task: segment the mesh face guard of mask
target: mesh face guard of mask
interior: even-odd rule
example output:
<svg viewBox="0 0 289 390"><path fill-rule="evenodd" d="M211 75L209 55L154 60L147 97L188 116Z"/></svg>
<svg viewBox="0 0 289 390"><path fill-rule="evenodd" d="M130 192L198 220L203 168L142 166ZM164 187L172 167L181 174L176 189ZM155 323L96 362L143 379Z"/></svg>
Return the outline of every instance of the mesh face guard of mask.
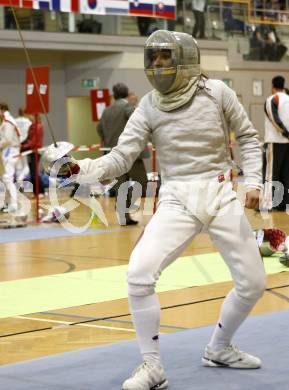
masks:
<svg viewBox="0 0 289 390"><path fill-rule="evenodd" d="M154 88L164 94L169 92L175 81L176 77L184 72L192 77L200 74L200 56L199 49L196 42L192 36L188 34L168 31L164 30L159 30L155 32L147 39L144 50L144 64L146 76Z"/></svg>

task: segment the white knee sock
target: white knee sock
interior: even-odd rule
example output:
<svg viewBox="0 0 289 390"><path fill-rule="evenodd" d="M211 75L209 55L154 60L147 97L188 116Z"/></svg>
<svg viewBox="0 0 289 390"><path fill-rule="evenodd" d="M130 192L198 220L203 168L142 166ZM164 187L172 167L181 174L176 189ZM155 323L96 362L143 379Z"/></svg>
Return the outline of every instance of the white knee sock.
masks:
<svg viewBox="0 0 289 390"><path fill-rule="evenodd" d="M7 188L7 189L10 195L9 204L12 208L13 207L17 208L17 189L14 183L13 182L9 182L6 184Z"/></svg>
<svg viewBox="0 0 289 390"><path fill-rule="evenodd" d="M144 361L156 364L160 364L159 339L160 311L160 307L158 298L156 294L146 296L135 296L129 295L129 302L138 342L142 356Z"/></svg>
<svg viewBox="0 0 289 390"><path fill-rule="evenodd" d="M238 328L241 324L246 318L256 302L255 300L250 301L246 301L238 296L234 288L230 292L223 303L221 310L219 322L216 326L211 339L208 345L214 350L220 350L230 345L232 337Z"/></svg>

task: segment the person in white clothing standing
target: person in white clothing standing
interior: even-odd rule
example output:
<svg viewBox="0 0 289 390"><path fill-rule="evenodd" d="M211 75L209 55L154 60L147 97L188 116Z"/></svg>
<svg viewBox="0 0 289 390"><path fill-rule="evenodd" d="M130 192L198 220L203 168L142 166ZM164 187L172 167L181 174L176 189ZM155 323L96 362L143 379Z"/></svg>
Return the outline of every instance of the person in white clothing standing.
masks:
<svg viewBox="0 0 289 390"><path fill-rule="evenodd" d="M192 33L193 38L205 39L205 10L206 8L207 0L192 0L192 10L194 15L195 21L194 27Z"/></svg>
<svg viewBox="0 0 289 390"><path fill-rule="evenodd" d="M131 254L127 277L129 302L143 362L122 385L123 390L165 389L168 384L161 361L159 343L160 307L155 286L163 270L176 260L195 236L205 227L218 248L231 272L235 285L224 301L218 323L208 344L205 349L202 361L205 366L255 369L261 366L261 359L241 351L231 343L233 336L265 290L265 273L258 246L243 209L233 190L230 178L231 162L227 128L233 129L240 146L246 189L245 207L254 208L258 205L259 192L262 187L262 152L258 135L234 92L221 81L209 79L202 75L200 68L200 55L197 43L190 34L158 30L147 39L144 51L145 73L154 90L144 96L128 121L116 145L110 153L96 160L86 159L77 161L71 158L63 167L67 172L78 172L77 178L105 181L117 177L128 171L150 138L157 151L159 167L162 179L158 207ZM44 157L49 166L67 154L67 150L61 154L61 149L51 145Z"/></svg>
<svg viewBox="0 0 289 390"><path fill-rule="evenodd" d="M289 175L288 171L289 163L289 97L285 90L285 81L284 77L279 75L272 79L272 93L267 99L265 103L265 134L264 138L265 160L265 170L264 174L265 178L265 194L262 208L279 211L285 211L288 204L289 206Z"/></svg>
<svg viewBox="0 0 289 390"><path fill-rule="evenodd" d="M2 121L0 128L0 150L2 150L2 159L4 171L3 177L3 181L9 194L8 207L1 208L3 212L15 212L17 209L17 190L16 186L14 182L17 162L17 158L13 158L13 156L19 154L20 138L20 133L15 120L10 114L8 105L5 103L0 103L0 118Z"/></svg>
<svg viewBox="0 0 289 390"><path fill-rule="evenodd" d="M20 133L20 143L24 143L27 140L28 136L28 132L30 127L32 123L30 119L27 116L25 112L26 111L21 108L19 108L18 113L19 114L17 118L15 118L16 123ZM16 174L17 180L22 181L28 176L30 172L28 164L27 157L23 156L19 158L18 159L16 167Z"/></svg>

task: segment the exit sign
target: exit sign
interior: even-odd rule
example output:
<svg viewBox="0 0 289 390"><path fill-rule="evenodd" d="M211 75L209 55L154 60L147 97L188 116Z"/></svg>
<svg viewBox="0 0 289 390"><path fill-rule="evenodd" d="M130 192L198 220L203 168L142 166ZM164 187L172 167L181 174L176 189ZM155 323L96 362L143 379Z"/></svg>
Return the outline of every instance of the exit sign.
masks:
<svg viewBox="0 0 289 390"><path fill-rule="evenodd" d="M97 88L99 84L99 78L94 78L96 79L83 79L81 80L81 84L82 88Z"/></svg>

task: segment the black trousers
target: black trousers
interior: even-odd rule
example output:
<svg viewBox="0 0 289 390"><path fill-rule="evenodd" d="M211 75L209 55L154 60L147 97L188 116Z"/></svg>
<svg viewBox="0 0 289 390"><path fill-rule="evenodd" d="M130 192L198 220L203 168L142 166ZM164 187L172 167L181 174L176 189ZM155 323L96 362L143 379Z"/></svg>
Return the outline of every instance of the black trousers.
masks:
<svg viewBox="0 0 289 390"><path fill-rule="evenodd" d="M193 11L195 19L195 23L192 34L193 36L193 37L202 39L205 38L205 13L200 11L194 10Z"/></svg>
<svg viewBox="0 0 289 390"><path fill-rule="evenodd" d="M31 181L33 185L33 191L35 195L36 193L36 157L38 162L38 167L39 169L39 162L40 158L39 154L32 153L29 157L28 162L30 171ZM39 182L38 186L39 184L38 191L39 189L39 194L44 194L44 188L40 175L38 176ZM39 170L38 169L38 174L39 174Z"/></svg>
<svg viewBox="0 0 289 390"><path fill-rule="evenodd" d="M285 210L287 204L289 208L289 143L273 143L272 146L272 157L271 155L272 165L265 157L265 162L264 177L269 169L269 174L274 182L273 192L272 195L273 199L277 199L282 198L281 203L278 205L273 205L273 208L280 210ZM265 144L265 149L267 150L270 144ZM283 189L285 194L282 196Z"/></svg>
<svg viewBox="0 0 289 390"><path fill-rule="evenodd" d="M140 36L146 36L148 35L151 22L151 18L147 17L137 17L137 24Z"/></svg>
<svg viewBox="0 0 289 390"><path fill-rule="evenodd" d="M127 210L133 205L136 200L133 197L133 187L129 183L130 180L140 183L141 187L138 192L137 189L135 197L137 198L140 196L145 197L146 194L147 184L148 183L146 171L144 163L142 159L137 159L129 172L117 178L118 182L116 184L111 190L115 192L116 198L116 209L118 213L121 224L125 223L125 220L129 218Z"/></svg>

